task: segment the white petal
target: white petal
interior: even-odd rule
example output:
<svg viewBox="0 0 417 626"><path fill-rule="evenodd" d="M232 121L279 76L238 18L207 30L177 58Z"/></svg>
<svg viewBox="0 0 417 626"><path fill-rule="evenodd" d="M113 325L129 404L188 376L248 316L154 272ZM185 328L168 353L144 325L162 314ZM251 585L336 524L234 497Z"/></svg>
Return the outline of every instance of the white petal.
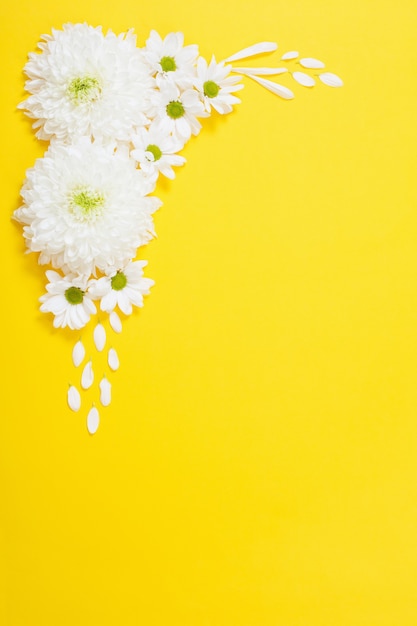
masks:
<svg viewBox="0 0 417 626"><path fill-rule="evenodd" d="M81 405L81 398L80 394L78 390L75 386L71 385L68 390L67 399L69 407L74 411L78 411L80 409Z"/></svg>
<svg viewBox="0 0 417 626"><path fill-rule="evenodd" d="M297 58L299 54L298 51L290 51L286 53L281 57L281 60L291 60Z"/></svg>
<svg viewBox="0 0 417 626"><path fill-rule="evenodd" d="M325 67L324 63L321 61L317 59L313 58L303 58L301 59L300 60L300 64L304 67L310 69L320 69Z"/></svg>
<svg viewBox="0 0 417 626"><path fill-rule="evenodd" d="M232 69L234 73L238 73L246 75L275 75L282 74L288 72L288 68L262 68L264 67L255 68L236 67Z"/></svg>
<svg viewBox="0 0 417 626"><path fill-rule="evenodd" d="M96 407L92 406L87 416L87 428L90 434L94 434L97 430L99 426L99 413Z"/></svg>
<svg viewBox="0 0 417 626"><path fill-rule="evenodd" d="M108 354L108 363L110 368L114 371L116 371L119 367L119 359L116 351L114 348L110 348Z"/></svg>
<svg viewBox="0 0 417 626"><path fill-rule="evenodd" d="M94 329L93 338L94 336L94 341L96 348L98 351L102 351L104 349L106 341L106 333L104 327L101 323L98 323Z"/></svg>
<svg viewBox="0 0 417 626"><path fill-rule="evenodd" d="M93 383L94 377L93 369L92 368L92 362L90 359L84 367L81 378L81 385L83 389L87 389L90 388Z"/></svg>
<svg viewBox="0 0 417 626"><path fill-rule="evenodd" d="M270 91L275 94L285 99L290 99L294 98L293 92L289 89L283 86L271 81L254 76L251 76L251 78Z"/></svg>
<svg viewBox="0 0 417 626"><path fill-rule="evenodd" d="M110 313L109 320L111 328L117 333L121 333L122 331L122 323L120 318L116 311L114 311Z"/></svg>
<svg viewBox="0 0 417 626"><path fill-rule="evenodd" d="M315 85L316 83L314 78L307 74L302 72L293 72L292 75L295 80L300 84L306 87L311 87Z"/></svg>
<svg viewBox="0 0 417 626"><path fill-rule="evenodd" d="M110 404L111 400L111 383L104 377L103 377L99 384L100 390L100 401L103 406L107 406Z"/></svg>
<svg viewBox="0 0 417 626"><path fill-rule="evenodd" d="M319 77L322 82L327 85L333 87L342 87L343 85L343 81L340 77L335 74L327 72L325 73L319 74Z"/></svg>
<svg viewBox="0 0 417 626"><path fill-rule="evenodd" d="M72 353L72 358L74 366L77 367L81 364L85 356L85 349L80 339L74 346Z"/></svg>
<svg viewBox="0 0 417 626"><path fill-rule="evenodd" d="M276 50L278 46L275 42L260 42L244 49L226 58L224 62L229 62L236 61L241 59L251 57L263 53L268 52L272 52Z"/></svg>

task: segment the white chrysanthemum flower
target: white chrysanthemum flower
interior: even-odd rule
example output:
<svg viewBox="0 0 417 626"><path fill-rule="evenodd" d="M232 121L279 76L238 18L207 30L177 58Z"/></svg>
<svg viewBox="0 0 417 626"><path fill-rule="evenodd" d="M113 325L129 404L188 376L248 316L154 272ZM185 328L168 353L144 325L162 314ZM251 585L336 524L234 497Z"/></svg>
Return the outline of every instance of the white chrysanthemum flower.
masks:
<svg viewBox="0 0 417 626"><path fill-rule="evenodd" d="M100 310L111 313L117 305L124 314L129 315L132 313L132 304L139 307L143 306L143 296L149 294L149 289L155 282L151 279L143 277L143 267L148 263L145 261L135 261L129 263L124 269L112 273L97 280L91 280L89 286L89 294L94 298L101 299L100 306Z"/></svg>
<svg viewBox="0 0 417 626"><path fill-rule="evenodd" d="M39 46L41 53L31 53L24 70L28 78L25 88L31 95L19 105L32 118L37 120L34 124L38 138L48 140L55 137L62 141L70 141L75 137L84 135L121 140L129 140L132 128L144 124L148 104L147 95L153 88L154 82L142 52L136 45L136 37L131 30L118 36L110 31L103 35L101 27L95 28L85 24L65 24L62 30L53 30L51 35L44 35Z"/></svg>
<svg viewBox="0 0 417 626"><path fill-rule="evenodd" d="M155 197L145 197L150 190L150 183L136 167L135 161L124 154L84 138L75 144L69 146L54 142L44 157L37 160L34 167L28 170L26 180L21 192L25 204L14 212L14 217L24 225L24 235L29 251L40 252L39 264L51 263L54 268L63 268L64 274L69 272L88 275L95 273L96 268L104 272L111 268L122 267L136 255L137 248L146 243L154 236L152 214L162 203Z"/></svg>
<svg viewBox="0 0 417 626"><path fill-rule="evenodd" d="M193 89L188 89L182 92L173 84L161 85L160 93L154 96L154 103L156 104L155 119L155 124L162 134L175 136L176 138L184 143L188 141L192 135L197 135L201 129L201 124L196 117L207 117L209 114L204 110L204 106L200 99L197 91Z"/></svg>
<svg viewBox="0 0 417 626"><path fill-rule="evenodd" d="M173 136L164 134L156 125L151 125L149 130L144 128L139 130L138 134L132 137L132 141L134 148L131 152L131 155L140 165L141 170L148 176L157 178L160 173L172 180L175 176L172 166L182 166L185 162L185 158L177 154L183 147L183 142Z"/></svg>
<svg viewBox="0 0 417 626"><path fill-rule="evenodd" d="M156 81L159 87L165 82L172 82L182 89L186 89L192 86L192 81L195 74L195 63L198 56L198 45L190 45L184 46L184 36L182 32L170 33L163 39L156 31L152 30L144 48L144 56L149 64L152 74L156 76Z"/></svg>
<svg viewBox="0 0 417 626"><path fill-rule="evenodd" d="M49 281L46 287L47 293L40 297L41 306L40 309L43 312L51 312L55 317L53 322L54 328L63 327L68 327L73 330L82 328L88 323L90 316L96 313L96 307L91 296L87 291L85 278L69 275L64 277L52 270L47 270L46 275Z"/></svg>
<svg viewBox="0 0 417 626"><path fill-rule="evenodd" d="M231 65L227 65L223 62L216 63L213 55L209 65L203 57L199 57L197 64L197 76L194 82L194 86L199 90L206 112L210 112L212 107L220 114L231 113L232 105L242 102L232 93L243 88L243 84L236 84L240 80L240 76L230 76L229 74L233 69Z"/></svg>

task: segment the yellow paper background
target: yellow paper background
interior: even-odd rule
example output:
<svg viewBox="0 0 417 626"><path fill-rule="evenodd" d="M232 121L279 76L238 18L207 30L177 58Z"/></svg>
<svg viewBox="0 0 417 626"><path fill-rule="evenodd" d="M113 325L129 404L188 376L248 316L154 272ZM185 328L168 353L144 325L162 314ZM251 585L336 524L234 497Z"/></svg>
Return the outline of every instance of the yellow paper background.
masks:
<svg viewBox="0 0 417 626"><path fill-rule="evenodd" d="M0 449L1 510L0 523L0 623L8 626L413 626L417 623L417 367L416 47L417 7L414 0L286 0L210 2L123 2L22 0L18 4L4 3L1 9L2 97L1 351L2 355ZM156 285L142 310L126 321L122 335L110 337L120 356L121 368L113 377L113 403L101 413L100 430L91 438L85 428L86 404L77 415L66 407L67 384L79 378L69 358L77 333L53 331L50 317L39 313L38 302L46 281L34 255L25 256L21 228L10 220L26 170L44 150L16 105L23 97L23 65L41 36L68 21L84 21L120 32L133 26L142 44L153 27L162 35L179 30L209 59L212 53L219 59L259 40L277 40L281 53L291 49L321 58L346 81L344 89L294 87L296 100L286 103L246 79L241 104L230 117L213 116L183 151L188 163L157 190L164 204L155 217L158 238L140 252ZM278 63L279 53L262 62Z"/></svg>

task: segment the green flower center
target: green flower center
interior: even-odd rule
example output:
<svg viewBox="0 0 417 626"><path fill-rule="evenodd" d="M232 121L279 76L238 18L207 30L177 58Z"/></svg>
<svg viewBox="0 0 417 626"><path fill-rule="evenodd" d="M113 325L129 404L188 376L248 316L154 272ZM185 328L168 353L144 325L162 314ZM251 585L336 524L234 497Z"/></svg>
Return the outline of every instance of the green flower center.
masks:
<svg viewBox="0 0 417 626"><path fill-rule="evenodd" d="M167 115L173 119L178 119L182 117L185 113L185 109L180 101L170 101L166 107L166 109Z"/></svg>
<svg viewBox="0 0 417 626"><path fill-rule="evenodd" d="M119 271L111 278L111 286L113 290L119 291L125 288L127 284L127 278L126 276L123 272Z"/></svg>
<svg viewBox="0 0 417 626"><path fill-rule="evenodd" d="M71 286L66 290L64 295L65 295L66 300L72 305L76 305L82 303L84 297L84 293L80 288L73 286Z"/></svg>
<svg viewBox="0 0 417 626"><path fill-rule="evenodd" d="M146 152L150 152L153 155L154 159L152 160L157 161L162 157L162 152L159 147L153 144L147 145Z"/></svg>
<svg viewBox="0 0 417 626"><path fill-rule="evenodd" d="M69 204L71 212L79 219L83 221L91 221L101 214L105 200L104 195L94 190L87 187L80 187L73 191L70 197Z"/></svg>
<svg viewBox="0 0 417 626"><path fill-rule="evenodd" d="M97 100L100 95L101 91L100 83L97 78L87 76L82 77L77 77L70 82L67 89L67 93L74 104L78 105L84 103L88 103Z"/></svg>
<svg viewBox="0 0 417 626"><path fill-rule="evenodd" d="M205 96L210 97L208 98L213 98L217 96L220 90L220 87L213 81L209 80L204 83L203 88Z"/></svg>
<svg viewBox="0 0 417 626"><path fill-rule="evenodd" d="M174 57L169 56L165 56L161 58L160 63L162 70L165 72L175 71L177 68L176 63Z"/></svg>

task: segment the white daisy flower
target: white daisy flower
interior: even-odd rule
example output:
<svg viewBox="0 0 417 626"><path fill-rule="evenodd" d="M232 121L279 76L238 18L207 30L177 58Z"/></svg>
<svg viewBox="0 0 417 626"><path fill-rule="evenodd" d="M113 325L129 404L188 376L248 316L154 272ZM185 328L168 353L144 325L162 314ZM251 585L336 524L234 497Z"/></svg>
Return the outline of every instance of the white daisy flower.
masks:
<svg viewBox="0 0 417 626"><path fill-rule="evenodd" d="M21 192L24 204L14 212L14 217L24 225L24 236L29 250L40 253L39 264L51 263L53 267L63 269L64 273L93 274L97 268L104 272L110 267L122 267L136 255L137 248L146 243L154 236L152 214L162 203L155 197L145 197L150 190L150 184L136 166L135 161L124 154L84 138L75 144L69 146L54 142L43 158L37 160L34 167L28 170L26 180Z"/></svg>
<svg viewBox="0 0 417 626"><path fill-rule="evenodd" d="M212 107L220 114L231 113L232 105L242 102L232 93L243 88L243 84L235 84L240 80L240 76L228 76L233 69L231 65L225 65L224 61L217 63L213 55L209 65L203 57L199 57L197 64L197 75L194 81L194 85L200 93L206 111L210 112Z"/></svg>
<svg viewBox="0 0 417 626"><path fill-rule="evenodd" d="M172 180L175 176L172 166L182 166L186 161L184 157L176 154L183 148L183 142L170 135L163 134L159 128L155 125L151 125L149 130L144 128L139 130L138 134L132 137L132 142L135 148L131 151L131 155L140 165L141 170L148 176L157 178L160 173Z"/></svg>
<svg viewBox="0 0 417 626"><path fill-rule="evenodd" d="M148 63L152 73L156 77L156 81L159 86L167 81L172 82L182 89L186 89L192 87L192 80L195 74L195 63L198 56L198 45L190 45L184 46L184 36L182 32L170 33L163 39L156 31L152 30L144 48L144 56Z"/></svg>
<svg viewBox="0 0 417 626"><path fill-rule="evenodd" d="M155 86L142 52L136 45L136 36L130 31L118 36L111 31L103 34L101 27L95 28L85 24L65 24L62 30L53 30L51 35L44 35L38 46L42 53L31 53L24 70L28 78L25 88L31 95L18 106L26 111L28 116L37 120L33 125L40 139L48 140L55 137L62 141L71 141L74 137L84 135L122 140L129 140L132 128L143 124L146 120L145 113L147 109L147 93Z"/></svg>
<svg viewBox="0 0 417 626"><path fill-rule="evenodd" d="M90 316L96 313L96 307L90 295L87 291L86 279L82 277L77 277L71 274L64 277L57 272L49 270L45 273L49 281L46 287L47 293L40 297L41 304L40 309L43 312L51 312L55 317L53 323L54 328L62 327L60 328L68 327L73 330L82 328L88 323Z"/></svg>
<svg viewBox="0 0 417 626"><path fill-rule="evenodd" d="M188 89L182 92L173 84L166 84L161 86L160 93L153 99L156 105L155 118L155 123L162 135L172 135L185 144L190 139L191 135L197 135L200 131L202 126L196 117L207 117L209 114L204 110L204 106L200 99L197 91L193 89Z"/></svg>
<svg viewBox="0 0 417 626"><path fill-rule="evenodd" d="M121 270L114 272L96 280L89 281L89 295L97 299L101 299L100 306L100 310L111 313L117 305L124 314L129 315L132 313L132 304L139 307L143 306L143 296L149 294L149 290L154 284L154 280L143 277L143 267L148 263L145 261L135 261L130 263Z"/></svg>

